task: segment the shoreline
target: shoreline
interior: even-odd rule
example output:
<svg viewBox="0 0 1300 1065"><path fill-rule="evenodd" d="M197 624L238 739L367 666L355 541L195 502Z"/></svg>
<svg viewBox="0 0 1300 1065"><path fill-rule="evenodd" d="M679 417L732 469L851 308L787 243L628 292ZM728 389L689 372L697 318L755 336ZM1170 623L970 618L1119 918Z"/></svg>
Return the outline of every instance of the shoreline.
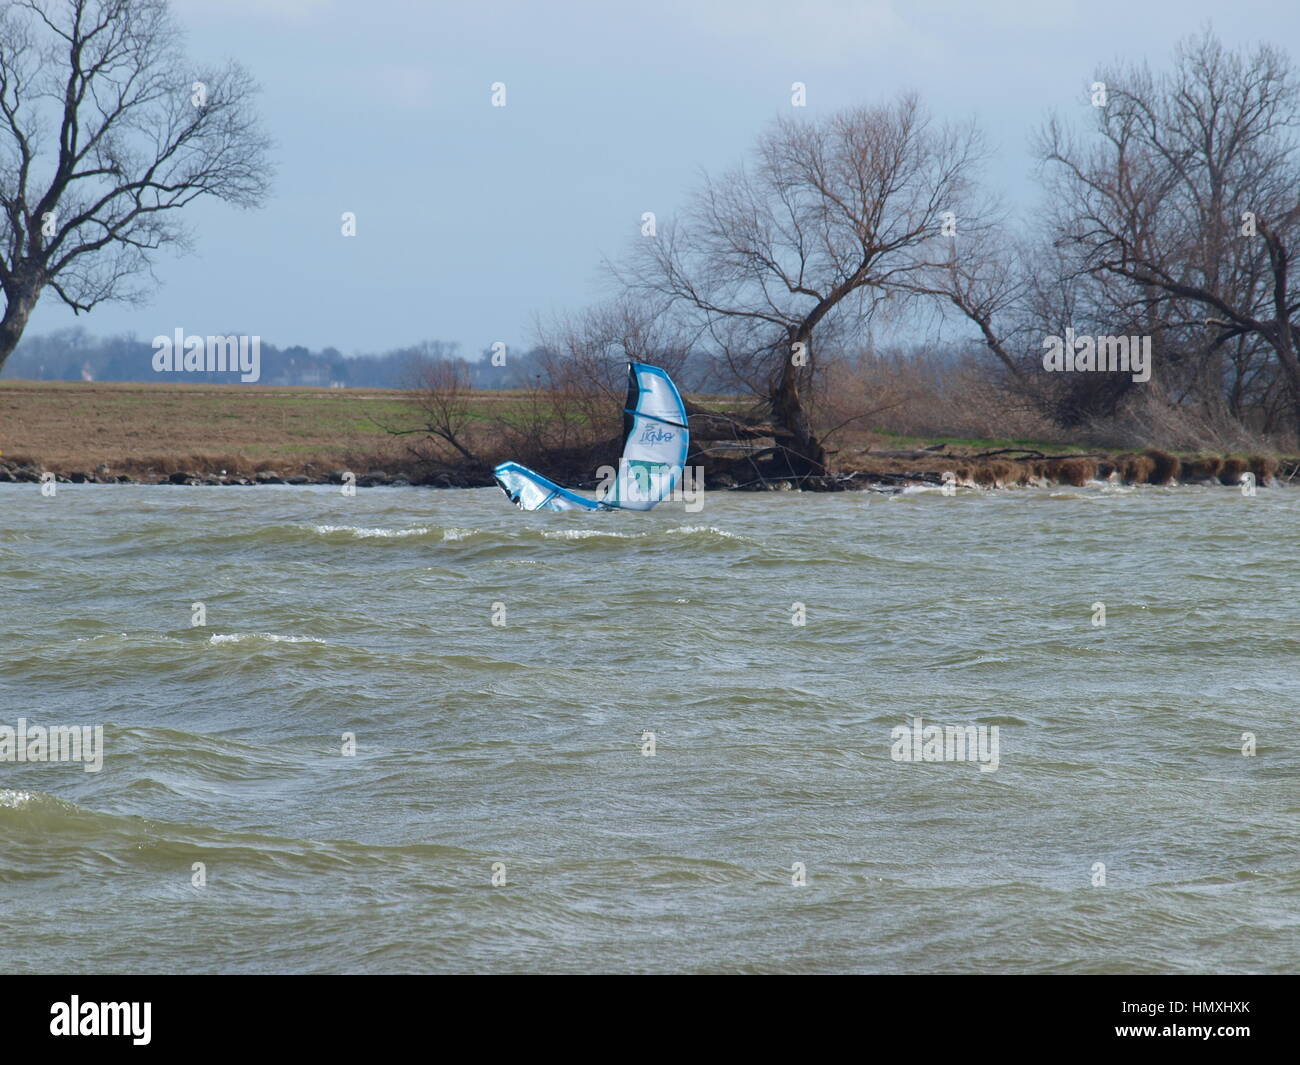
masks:
<svg viewBox="0 0 1300 1065"><path fill-rule="evenodd" d="M1154 448L1143 452L1075 456L962 454L941 449L879 452L867 457L878 459L862 468L833 472L823 476L796 478L766 472L751 462L711 463L701 467L705 491L897 492L909 487L945 486L1002 490L1020 487L1084 486L1091 483L1166 486L1216 485L1238 487L1253 477L1255 487L1264 488L1300 483L1300 458L1209 456L1183 458ZM41 464L0 459L0 483L39 483L48 478L59 484L182 486L343 486L351 481L357 488L390 487L466 488L493 487L493 479L472 468L414 471L407 462L360 472L338 468L322 472L308 463L294 471L288 466L245 472L196 468L127 473L102 462L91 471L50 469Z"/></svg>
<svg viewBox="0 0 1300 1065"><path fill-rule="evenodd" d="M519 461L559 484L585 491L596 487L595 470L618 462L622 437L584 431L576 437L498 434L498 428L556 414L549 407L534 408L524 393L482 390L466 394L463 455L431 436L417 394L407 390L0 380L0 483L38 482L47 473L58 483L205 485L342 485L349 470L358 486L491 487L491 468L504 458ZM1248 472L1260 488L1275 482L1300 484L1300 456L1290 446L1248 441L1167 450L1063 439L961 438L935 430L919 436L860 426L845 429L826 475L795 480L764 438L728 439L702 431L694 435L686 464L701 469L705 491L897 491L911 486L950 484L993 489L1052 484L1079 486L1096 480L1130 484L1239 484ZM727 409L727 397L701 397L720 409Z"/></svg>

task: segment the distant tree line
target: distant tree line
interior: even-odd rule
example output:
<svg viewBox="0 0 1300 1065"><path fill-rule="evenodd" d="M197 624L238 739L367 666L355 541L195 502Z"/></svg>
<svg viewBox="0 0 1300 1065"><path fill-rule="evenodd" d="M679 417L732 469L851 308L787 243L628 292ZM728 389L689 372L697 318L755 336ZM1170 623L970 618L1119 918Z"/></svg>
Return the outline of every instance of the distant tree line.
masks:
<svg viewBox="0 0 1300 1065"><path fill-rule="evenodd" d="M456 343L429 340L373 354L345 355L331 346L315 350L299 345L281 346L261 343L261 376L258 384L321 387L415 388L429 366L449 362L461 364L473 388L522 388L534 385L540 373L541 354L537 349L518 353L510 350L493 365L491 351L483 351L477 359L460 356ZM25 337L3 368L3 377L38 380L167 381L186 383L239 383L238 372L190 372L180 375L154 373L152 366L154 350L150 342L132 337L93 337L77 326L44 335Z"/></svg>

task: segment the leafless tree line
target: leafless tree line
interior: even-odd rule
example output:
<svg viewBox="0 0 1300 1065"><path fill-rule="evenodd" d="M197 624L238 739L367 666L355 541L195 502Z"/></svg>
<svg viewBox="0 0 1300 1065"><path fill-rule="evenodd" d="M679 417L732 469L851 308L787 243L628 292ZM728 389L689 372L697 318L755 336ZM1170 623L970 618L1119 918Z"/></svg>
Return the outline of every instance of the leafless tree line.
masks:
<svg viewBox="0 0 1300 1065"><path fill-rule="evenodd" d="M543 332L560 374L599 382L628 356L668 366L706 356L733 387L757 399L752 423L768 422L782 464L793 474L824 473L834 400L827 365L871 350L872 327L920 313L935 313L965 323L1004 394L1031 402L1065 430L1097 422L1141 402L1195 414L1201 426L1232 425L1261 434L1300 437L1300 298L1291 289L1290 264L1300 244L1300 159L1294 134L1300 118L1295 65L1273 45L1232 53L1208 31L1181 43L1168 70L1157 73L1144 64L1102 68L1082 102L1089 119L1082 130L1052 116L1034 138L1047 206L1034 222L1017 222L981 179L987 150L976 126L936 123L914 95L813 120L779 119L760 137L752 159L731 172L706 179L683 211L610 267L621 293L609 306L579 314ZM1124 373L1049 374L1042 364L1044 338L1075 334L1152 337L1154 371L1148 383Z"/></svg>

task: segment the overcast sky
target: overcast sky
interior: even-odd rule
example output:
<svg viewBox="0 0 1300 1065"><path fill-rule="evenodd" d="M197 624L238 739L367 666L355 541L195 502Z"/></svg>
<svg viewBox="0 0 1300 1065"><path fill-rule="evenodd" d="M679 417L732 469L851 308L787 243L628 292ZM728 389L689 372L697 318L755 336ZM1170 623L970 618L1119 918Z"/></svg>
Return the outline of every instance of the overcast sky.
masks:
<svg viewBox="0 0 1300 1065"><path fill-rule="evenodd" d="M599 263L636 239L643 211L668 219L704 170L723 170L741 160L765 122L790 109L791 82L806 83L808 116L916 90L938 118L977 118L996 148L990 179L1027 211L1036 195L1027 137L1051 110L1081 112L1094 68L1117 57L1166 65L1174 42L1209 22L1230 47L1267 40L1300 49L1300 5L1258 0L1037 0L967 3L926 0L659 0L644 4L568 0L456 3L385 0L173 0L192 57L201 63L238 58L262 84L261 112L274 141L278 172L271 201L252 213L209 203L186 211L198 237L194 254L159 259L160 289L147 307L106 306L76 320L46 292L28 335L79 323L94 334L249 333L279 345L334 346L347 353L379 351L424 339L455 341L469 354L494 343L529 344L534 319L594 302L606 292ZM490 85L506 83L507 107L491 107ZM358 236L342 237L340 215L356 213Z"/></svg>

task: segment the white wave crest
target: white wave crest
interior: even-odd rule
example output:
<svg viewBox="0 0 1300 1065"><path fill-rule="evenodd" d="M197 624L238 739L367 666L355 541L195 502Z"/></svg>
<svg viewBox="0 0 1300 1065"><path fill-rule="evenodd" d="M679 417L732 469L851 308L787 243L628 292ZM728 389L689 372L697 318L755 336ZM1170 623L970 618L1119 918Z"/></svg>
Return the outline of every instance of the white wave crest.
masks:
<svg viewBox="0 0 1300 1065"><path fill-rule="evenodd" d="M274 643L309 643L326 644L325 640L318 638L306 636L284 636L271 633L237 633L235 634L214 634L209 639L209 644L214 645L233 643L238 643L250 640L258 640Z"/></svg>
<svg viewBox="0 0 1300 1065"><path fill-rule="evenodd" d="M578 540L596 538L631 539L643 534L635 534L620 532L613 530L567 529L565 530L547 530L542 532L543 537L549 539L559 539Z"/></svg>
<svg viewBox="0 0 1300 1065"><path fill-rule="evenodd" d="M742 538L715 526L682 526L661 530L648 530L634 533L614 530L586 529L543 530L542 538L553 539L580 540L598 538L617 539L621 540L646 538L654 535L687 536L706 534L728 539L738 540Z"/></svg>
<svg viewBox="0 0 1300 1065"><path fill-rule="evenodd" d="M399 538L426 535L432 531L429 527L420 527L405 529L374 528L340 525L317 525L312 527L315 532L322 535L347 532L355 538Z"/></svg>
<svg viewBox="0 0 1300 1065"><path fill-rule="evenodd" d="M665 530L670 535L692 535L705 533L728 539L742 539L740 537L715 526L683 526Z"/></svg>

